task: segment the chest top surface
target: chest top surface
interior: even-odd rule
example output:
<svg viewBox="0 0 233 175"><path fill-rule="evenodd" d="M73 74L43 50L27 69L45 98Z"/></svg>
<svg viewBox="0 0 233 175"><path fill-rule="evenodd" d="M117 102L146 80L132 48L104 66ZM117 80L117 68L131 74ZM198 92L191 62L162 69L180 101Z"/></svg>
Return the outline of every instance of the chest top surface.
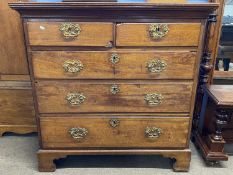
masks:
<svg viewBox="0 0 233 175"><path fill-rule="evenodd" d="M211 97L212 97L215 102L216 103L220 105L225 105L233 107L233 86L231 85L212 85L208 88L208 92Z"/></svg>

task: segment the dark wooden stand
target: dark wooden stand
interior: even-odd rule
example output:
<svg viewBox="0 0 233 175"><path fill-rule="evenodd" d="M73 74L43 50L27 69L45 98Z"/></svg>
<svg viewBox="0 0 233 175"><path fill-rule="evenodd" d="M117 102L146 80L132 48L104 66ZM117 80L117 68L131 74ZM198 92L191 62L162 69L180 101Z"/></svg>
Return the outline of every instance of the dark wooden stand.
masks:
<svg viewBox="0 0 233 175"><path fill-rule="evenodd" d="M195 145L200 149L203 156L207 161L215 161L228 160L227 156L224 152L224 143L232 143L233 137L232 132L233 134L233 124L231 120L233 112L233 86L227 85L212 85L205 88L203 93L205 93L202 106L201 114L198 126L198 130L194 133L194 137Z"/></svg>

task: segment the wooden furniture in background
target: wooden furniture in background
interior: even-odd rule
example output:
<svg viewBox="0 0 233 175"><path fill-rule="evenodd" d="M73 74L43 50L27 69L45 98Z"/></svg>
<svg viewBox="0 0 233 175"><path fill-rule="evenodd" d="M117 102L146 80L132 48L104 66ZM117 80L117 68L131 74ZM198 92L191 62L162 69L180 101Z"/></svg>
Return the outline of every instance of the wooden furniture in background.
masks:
<svg viewBox="0 0 233 175"><path fill-rule="evenodd" d="M220 40L219 45L219 51L216 63L214 74L214 83L217 84L233 84L233 72L231 67L230 69L230 62L232 65L233 61L233 25L228 24L224 24L222 27L222 31ZM220 59L223 63L223 66L224 70L219 70L219 63ZM231 21L233 22L232 18Z"/></svg>
<svg viewBox="0 0 233 175"><path fill-rule="evenodd" d="M1 23L0 32L0 137L6 132L13 132L22 134L36 131L35 119L34 114L34 109L32 97L31 85L29 76L28 67L25 48L22 25L21 20L18 14L8 6L8 2L15 2L15 0L0 0L0 25Z"/></svg>
<svg viewBox="0 0 233 175"><path fill-rule="evenodd" d="M199 65L206 36L205 32L209 15L218 7L218 3L190 4L158 4L136 3L10 3L11 7L19 11L22 15L24 26L33 87L33 91L39 130L40 148L38 152L39 166L39 171L55 171L56 167L53 160L72 155L140 154L161 155L175 160L173 167L175 171L188 171L190 162L191 154L189 147L189 139L198 78Z"/></svg>
<svg viewBox="0 0 233 175"><path fill-rule="evenodd" d="M205 95L203 99L203 103L198 130L199 130L199 134L196 139L196 146L200 149L203 156L207 161L214 161L227 160L228 158L224 151L224 143L233 143L233 112L233 85L211 85L205 88Z"/></svg>
<svg viewBox="0 0 233 175"><path fill-rule="evenodd" d="M203 50L203 54L201 60L199 75L199 79L198 83L196 100L193 117L192 137L192 141L196 142L195 141L198 136L198 128L202 105L204 93L203 89L206 86L213 83L214 67L215 67L216 59L218 52L219 40L221 33L222 20L224 11L225 0L210 0L208 1L218 3L220 4L218 9L217 9L209 16L208 23L207 36L205 40L205 46Z"/></svg>

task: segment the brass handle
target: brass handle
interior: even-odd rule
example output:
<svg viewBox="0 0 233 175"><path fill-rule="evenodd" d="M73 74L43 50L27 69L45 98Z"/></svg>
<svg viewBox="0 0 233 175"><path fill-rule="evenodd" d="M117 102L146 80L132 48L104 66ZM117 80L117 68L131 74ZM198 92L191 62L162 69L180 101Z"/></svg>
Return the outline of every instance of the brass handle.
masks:
<svg viewBox="0 0 233 175"><path fill-rule="evenodd" d="M71 92L67 94L66 99L71 106L78 106L84 102L86 98L83 93L75 92Z"/></svg>
<svg viewBox="0 0 233 175"><path fill-rule="evenodd" d="M149 72L154 73L159 73L165 70L166 70L167 65L165 61L158 59L152 59L154 60L150 60L147 64L147 68Z"/></svg>
<svg viewBox="0 0 233 175"><path fill-rule="evenodd" d="M117 119L110 119L109 122L110 126L114 128L118 126L120 123L121 122Z"/></svg>
<svg viewBox="0 0 233 175"><path fill-rule="evenodd" d="M120 56L118 54L114 53L113 53L110 58L110 62L113 64L115 64L119 62L120 60Z"/></svg>
<svg viewBox="0 0 233 175"><path fill-rule="evenodd" d="M118 85L115 84L111 86L110 91L112 94L116 94L120 92L120 89Z"/></svg>
<svg viewBox="0 0 233 175"><path fill-rule="evenodd" d="M82 69L83 71L84 66L82 62L79 60L68 60L64 62L63 67L66 72L73 73L79 73Z"/></svg>
<svg viewBox="0 0 233 175"><path fill-rule="evenodd" d="M169 30L168 25L166 24L151 24L149 27L149 34L151 38L156 40L160 39L164 37L168 34Z"/></svg>
<svg viewBox="0 0 233 175"><path fill-rule="evenodd" d="M62 25L61 23L60 30L65 39L73 39L77 37L80 33L81 32L81 28L80 28L79 24L69 23L63 23Z"/></svg>
<svg viewBox="0 0 233 175"><path fill-rule="evenodd" d="M155 139L159 138L162 133L162 129L161 128L153 127L146 127L145 130L145 136L150 139Z"/></svg>
<svg viewBox="0 0 233 175"><path fill-rule="evenodd" d="M72 138L79 141L85 138L88 133L88 130L86 128L76 127L75 128L71 128L69 131L70 134Z"/></svg>
<svg viewBox="0 0 233 175"><path fill-rule="evenodd" d="M161 104L164 97L163 98L162 94L156 93L152 93L150 94L146 94L144 98L144 99L147 103L149 106L157 106Z"/></svg>

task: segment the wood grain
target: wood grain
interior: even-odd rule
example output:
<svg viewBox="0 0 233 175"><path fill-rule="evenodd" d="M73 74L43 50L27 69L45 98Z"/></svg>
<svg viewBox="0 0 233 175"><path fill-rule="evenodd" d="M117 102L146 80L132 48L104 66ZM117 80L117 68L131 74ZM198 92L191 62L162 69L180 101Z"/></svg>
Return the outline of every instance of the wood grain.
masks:
<svg viewBox="0 0 233 175"><path fill-rule="evenodd" d="M57 112L55 113L68 112L189 112L190 108L190 100L192 92L192 88L193 84L190 82L166 82L162 83L158 82L154 82L144 83L139 81L137 82L126 83L117 81L103 82L94 82L96 83L89 82L59 81L39 81L36 85L36 90L38 102L39 112L42 113L50 113ZM76 92L83 93L86 97L85 102L78 106L70 106L66 99L66 95L71 92ZM164 98L161 104L157 106L149 106L144 99L146 94L150 94L151 93L160 93ZM117 84L120 90L120 92L114 95L110 91L110 89L113 84Z"/></svg>
<svg viewBox="0 0 233 175"><path fill-rule="evenodd" d="M30 52L28 53L31 71L31 75L37 111L41 150L38 152L39 166L39 171L53 171L57 168L52 160L66 157L67 155L120 154L159 154L176 160L174 167L174 171L188 171L191 153L188 148L189 142L189 132L191 128L191 118L194 103L200 57L204 47L205 29L209 15L218 7L218 3L203 3L199 4L193 3L178 4L129 3L86 3L11 3L11 7L19 11L25 21L26 35ZM144 71L144 63L151 54L163 55L168 64L167 71L162 72L159 76L148 76ZM76 41L64 41L58 29L60 24L64 22L77 21L82 25L86 24L87 28L80 26L83 30ZM75 59L76 53L86 66L78 78L65 75L60 70L60 64L66 59ZM167 22L169 27L168 35L158 41L150 40L148 33L148 25L155 22ZM79 143L90 146L77 146L67 132L67 128L79 126L88 127L90 139ZM152 143L144 140L144 128L149 124L164 128L165 134L160 137L162 141ZM92 52L107 51L120 52L122 59L118 64L111 68L107 67L107 62L102 62L101 55L92 57ZM76 91L85 93L86 99L79 107L69 106L66 100L67 93ZM146 93L160 93L165 97L159 106L148 106L144 100ZM121 119L119 129L115 134L117 139L112 138L108 123L111 116ZM117 84L121 91L114 95L109 91L112 84ZM176 51L194 51L193 56L187 55L179 55ZM105 46L109 41L113 42L113 48L95 47L90 46ZM83 51L90 51L88 57L82 58ZM183 60L178 64L180 58L188 59L189 63ZM164 54L174 51L174 56ZM105 31L101 27L109 24ZM90 66L89 62L93 65L93 61L97 66ZM36 56L34 51L41 51ZM84 47L69 47L71 46L86 46ZM85 68L90 70L85 73ZM46 50L51 52L44 54ZM172 69L169 65L175 65ZM91 29L83 36L88 29ZM91 26L92 21L95 26ZM80 43L78 39L83 39ZM151 53L147 52L150 48ZM77 51L72 53L69 51ZM124 75L125 79L121 79Z"/></svg>
<svg viewBox="0 0 233 175"><path fill-rule="evenodd" d="M194 66L196 62L196 52L182 51L171 52L161 51L137 51L133 50L127 51L118 50L110 52L102 51L82 51L76 52L62 51L58 52L54 51L33 52L32 54L32 58L34 73L35 78L58 79L193 79L194 73ZM63 66L64 62L68 60L80 60L83 64L84 68L81 72L77 73L69 73L64 71ZM165 70L159 73L153 73L149 72L147 67L147 63L154 59L164 61L167 65ZM111 63L110 60L112 54L117 54L120 59L118 63L114 64Z"/></svg>
<svg viewBox="0 0 233 175"><path fill-rule="evenodd" d="M60 25L64 22L29 22L27 23L29 39L29 44L35 46L104 46L104 47L110 42L108 41L113 41L113 24L111 23L98 23L94 22L92 23L78 22L74 22L74 24L79 24L81 29L81 31L78 37L74 39L65 39L61 32L59 31Z"/></svg>
<svg viewBox="0 0 233 175"><path fill-rule="evenodd" d="M169 30L168 34L164 37L160 39L156 40L151 39L150 35L149 34L149 29L150 23L141 24L139 23L124 23L120 24L116 24L116 45L119 46L198 46L199 37L200 33L201 25L200 23L189 23L191 24L185 23L168 23Z"/></svg>
<svg viewBox="0 0 233 175"><path fill-rule="evenodd" d="M220 106L221 105L226 106L224 107L230 106L228 107L233 107L233 85L210 85L207 89L207 91L216 104Z"/></svg>
<svg viewBox="0 0 233 175"><path fill-rule="evenodd" d="M110 118L106 117L75 117L75 115L71 117L52 117L46 116L44 119L42 114L42 118L40 118L41 134L43 146L44 149L49 148L67 148L90 147L144 147L159 148L163 147L168 148L184 148L186 145L186 138L188 133L189 119L187 118L161 118L159 117L157 118L141 116L136 118L129 116L122 117L118 118L119 122L119 126L114 128L109 125ZM82 140L78 141L73 139L68 130L74 127L86 128L88 132L87 136ZM145 131L146 127L156 127L162 129L162 133L160 137L156 139L150 139L145 136ZM112 117L117 118L117 115Z"/></svg>
<svg viewBox="0 0 233 175"><path fill-rule="evenodd" d="M1 23L0 32L0 74L6 74L10 75L15 74L28 74L28 68L25 50L22 25L19 14L15 11L11 9L8 5L9 2L15 2L15 0L1 0L0 3L0 25Z"/></svg>
<svg viewBox="0 0 233 175"><path fill-rule="evenodd" d="M3 125L27 125L35 126L35 114L33 106L32 95L32 94L31 90L27 89L23 89L19 90L15 89L0 89L0 126ZM9 131L9 130L10 129L6 130Z"/></svg>

